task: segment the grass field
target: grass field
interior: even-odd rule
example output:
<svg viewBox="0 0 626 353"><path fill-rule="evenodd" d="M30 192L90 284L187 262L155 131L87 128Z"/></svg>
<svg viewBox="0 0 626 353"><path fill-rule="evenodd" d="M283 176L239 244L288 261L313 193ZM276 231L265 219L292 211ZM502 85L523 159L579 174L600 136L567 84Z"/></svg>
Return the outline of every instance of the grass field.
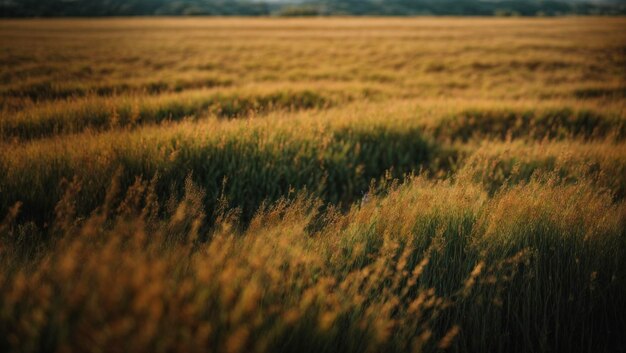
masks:
<svg viewBox="0 0 626 353"><path fill-rule="evenodd" d="M558 351L609 352L626 350L626 109L626 18L565 17L548 19L376 18L296 19L187 19L2 20L0 29L0 351L277 352L554 352Z"/></svg>

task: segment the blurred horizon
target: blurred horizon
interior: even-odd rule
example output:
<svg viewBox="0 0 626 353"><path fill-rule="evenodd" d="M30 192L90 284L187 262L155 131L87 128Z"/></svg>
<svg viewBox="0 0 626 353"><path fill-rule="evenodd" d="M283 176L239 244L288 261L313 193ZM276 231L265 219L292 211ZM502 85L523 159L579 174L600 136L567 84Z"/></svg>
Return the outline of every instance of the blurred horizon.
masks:
<svg viewBox="0 0 626 353"><path fill-rule="evenodd" d="M19 0L0 0L0 17L7 18L40 17L100 17L123 16L283 16L288 17L309 16L528 16L599 15L626 15L626 0L559 0L553 1L531 0L495 0L491 1L475 0L248 0Z"/></svg>

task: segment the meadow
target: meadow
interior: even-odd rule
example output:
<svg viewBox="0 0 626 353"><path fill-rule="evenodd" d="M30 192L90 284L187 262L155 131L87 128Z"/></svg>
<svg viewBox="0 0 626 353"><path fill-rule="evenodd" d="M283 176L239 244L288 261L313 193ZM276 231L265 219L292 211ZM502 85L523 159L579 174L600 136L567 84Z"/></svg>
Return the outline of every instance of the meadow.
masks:
<svg viewBox="0 0 626 353"><path fill-rule="evenodd" d="M178 18L3 20L0 24L0 336L0 352L197 351L226 352L615 352L626 348L626 158L626 19L619 17L504 18L320 18L298 19Z"/></svg>

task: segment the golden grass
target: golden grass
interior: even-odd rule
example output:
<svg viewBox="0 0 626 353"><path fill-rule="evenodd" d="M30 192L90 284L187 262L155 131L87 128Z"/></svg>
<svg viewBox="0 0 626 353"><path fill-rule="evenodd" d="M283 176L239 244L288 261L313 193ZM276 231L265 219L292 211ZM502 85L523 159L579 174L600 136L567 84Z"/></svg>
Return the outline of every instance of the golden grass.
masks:
<svg viewBox="0 0 626 353"><path fill-rule="evenodd" d="M328 19L196 19L5 20L0 27L0 351L120 351L311 352L562 351L611 352L624 346L626 295L626 20L622 18L570 18L546 19L354 18Z"/></svg>

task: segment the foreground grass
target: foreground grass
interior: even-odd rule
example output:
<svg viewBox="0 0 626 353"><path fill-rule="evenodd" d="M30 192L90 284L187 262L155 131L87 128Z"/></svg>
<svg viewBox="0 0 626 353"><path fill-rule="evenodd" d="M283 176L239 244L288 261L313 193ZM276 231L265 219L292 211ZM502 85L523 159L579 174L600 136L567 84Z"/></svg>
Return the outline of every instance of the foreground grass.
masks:
<svg viewBox="0 0 626 353"><path fill-rule="evenodd" d="M0 287L1 346L6 350L97 350L167 351L171 350L341 352L384 351L431 351L447 348L465 351L601 351L619 347L624 320L626 204L613 203L609 194L597 192L585 181L570 185L536 182L500 190L493 199L472 183L433 183L418 178L351 208L345 215L330 211L317 215L318 201L301 196L292 202L281 202L258 213L243 234L235 231L236 216L224 209L210 230L202 230L208 221L201 205L204 192L187 180L182 200L167 207L168 216L161 222L156 214L160 202L151 183L138 181L119 204L106 203L88 218L76 221L75 183L57 206L50 239L41 243L36 228L12 225L9 219L2 227Z"/></svg>

